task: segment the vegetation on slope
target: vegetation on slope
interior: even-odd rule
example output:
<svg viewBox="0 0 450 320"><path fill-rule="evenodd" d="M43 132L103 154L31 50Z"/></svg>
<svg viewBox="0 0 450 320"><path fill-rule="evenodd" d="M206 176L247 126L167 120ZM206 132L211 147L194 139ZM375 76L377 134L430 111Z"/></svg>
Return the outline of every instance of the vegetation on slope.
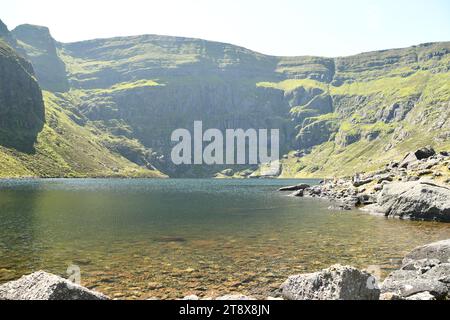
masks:
<svg viewBox="0 0 450 320"><path fill-rule="evenodd" d="M164 177L158 170L151 170L138 165L115 153L106 148L103 143L104 135L95 128L88 126L80 126L73 120L78 117L60 106L70 103L49 92L44 92L44 96L46 111L46 124L38 135L35 147L35 151L31 154L19 152L17 150L0 147L0 158L2 159L0 167L0 177L120 177Z"/></svg>

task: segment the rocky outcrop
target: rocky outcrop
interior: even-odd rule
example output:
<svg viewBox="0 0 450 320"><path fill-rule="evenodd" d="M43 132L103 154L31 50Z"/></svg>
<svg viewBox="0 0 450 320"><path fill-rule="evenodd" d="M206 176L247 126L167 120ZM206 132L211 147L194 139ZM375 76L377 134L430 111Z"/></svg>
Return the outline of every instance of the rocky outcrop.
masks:
<svg viewBox="0 0 450 320"><path fill-rule="evenodd" d="M0 300L109 300L105 295L87 289L60 277L41 271L25 276L16 281L9 282L0 286Z"/></svg>
<svg viewBox="0 0 450 320"><path fill-rule="evenodd" d="M450 157L448 152L437 153L430 147L426 147L407 154L401 162L389 162L384 169L374 172L357 174L350 178L335 179L326 181L319 185L314 186L295 192L294 196L302 197L323 198L333 202L329 209L348 210L359 208L368 212L396 218L418 220L450 222L450 196L449 173ZM288 187L280 189L280 191L295 191Z"/></svg>
<svg viewBox="0 0 450 320"><path fill-rule="evenodd" d="M37 78L43 89L52 91L61 92L67 91L69 87L65 65L58 55L57 52L57 44L51 35L49 29L46 27L31 25L25 24L27 25L21 25L12 30L11 32L15 39L19 40L17 48L24 56L31 61L36 72Z"/></svg>
<svg viewBox="0 0 450 320"><path fill-rule="evenodd" d="M435 155L436 153L432 147L427 146L418 150L415 152L408 153L405 157L401 162L399 166L401 167L399 168L408 168L409 165L414 163L420 160L429 158Z"/></svg>
<svg viewBox="0 0 450 320"><path fill-rule="evenodd" d="M396 299L419 300L442 300L450 298L450 240L445 240L420 247L415 249L404 258L402 265L400 269L390 274L381 285L381 289L383 296L396 297Z"/></svg>
<svg viewBox="0 0 450 320"><path fill-rule="evenodd" d="M6 25L0 20L0 39L2 39L11 46L13 46L13 47L18 44L17 43L13 36L11 34Z"/></svg>
<svg viewBox="0 0 450 320"><path fill-rule="evenodd" d="M378 212L390 217L398 217L403 219L432 220L450 222L450 188L429 182L415 181L409 182L402 182L386 184L380 192L377 199L377 204L370 209L373 211Z"/></svg>
<svg viewBox="0 0 450 320"><path fill-rule="evenodd" d="M379 300L380 292L375 278L369 274L348 266L335 265L327 269L315 273L298 275L289 277L287 281L281 286L281 293L284 298L288 300Z"/></svg>

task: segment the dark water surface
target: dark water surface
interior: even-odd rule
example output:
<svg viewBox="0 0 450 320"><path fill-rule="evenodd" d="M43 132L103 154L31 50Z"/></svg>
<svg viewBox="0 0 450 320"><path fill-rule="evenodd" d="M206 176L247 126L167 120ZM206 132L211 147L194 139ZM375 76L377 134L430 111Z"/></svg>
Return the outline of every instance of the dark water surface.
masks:
<svg viewBox="0 0 450 320"><path fill-rule="evenodd" d="M237 292L262 297L266 296L290 275L320 270L336 263L349 264L362 268L379 264L384 274L397 267L402 256L416 246L450 237L450 224L400 221L371 216L361 212L335 212L327 210L329 204L323 201L295 198L276 192L278 187L300 182L291 180L83 180L0 180L0 283L4 282L41 269L67 277L66 271L69 265L75 264L81 268L82 284L117 298L143 299L152 297L177 298L192 294L209 297L224 293Z"/></svg>

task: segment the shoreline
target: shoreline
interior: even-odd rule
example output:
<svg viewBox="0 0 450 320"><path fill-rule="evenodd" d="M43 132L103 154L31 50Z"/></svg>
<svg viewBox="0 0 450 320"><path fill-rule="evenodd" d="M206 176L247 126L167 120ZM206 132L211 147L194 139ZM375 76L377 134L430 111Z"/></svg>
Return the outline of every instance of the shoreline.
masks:
<svg viewBox="0 0 450 320"><path fill-rule="evenodd" d="M430 147L425 147L414 152L408 153L401 162L392 161L386 165L384 169L373 172L356 174L349 178L337 178L330 180L325 180L318 186L312 186L304 184L281 188L279 192L292 192L292 196L299 197L323 199L331 201L330 210L350 210L357 209L375 215L397 218L404 220L435 221L446 223L450 223L450 154L446 152L437 153Z"/></svg>

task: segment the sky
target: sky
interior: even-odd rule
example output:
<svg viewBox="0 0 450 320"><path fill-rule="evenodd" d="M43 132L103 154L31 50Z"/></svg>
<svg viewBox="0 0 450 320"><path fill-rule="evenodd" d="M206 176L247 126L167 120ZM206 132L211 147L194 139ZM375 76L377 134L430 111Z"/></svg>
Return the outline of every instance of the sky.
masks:
<svg viewBox="0 0 450 320"><path fill-rule="evenodd" d="M313 55L333 57L350 55L369 51L405 47L427 42L450 41L450 0L444 0L125 0L79 0L75 1L61 0L0 0L0 19L11 29L20 24L27 23L47 26L56 40L63 42L71 42L99 38L145 34L156 34L199 38L235 44L266 54L288 56Z"/></svg>

